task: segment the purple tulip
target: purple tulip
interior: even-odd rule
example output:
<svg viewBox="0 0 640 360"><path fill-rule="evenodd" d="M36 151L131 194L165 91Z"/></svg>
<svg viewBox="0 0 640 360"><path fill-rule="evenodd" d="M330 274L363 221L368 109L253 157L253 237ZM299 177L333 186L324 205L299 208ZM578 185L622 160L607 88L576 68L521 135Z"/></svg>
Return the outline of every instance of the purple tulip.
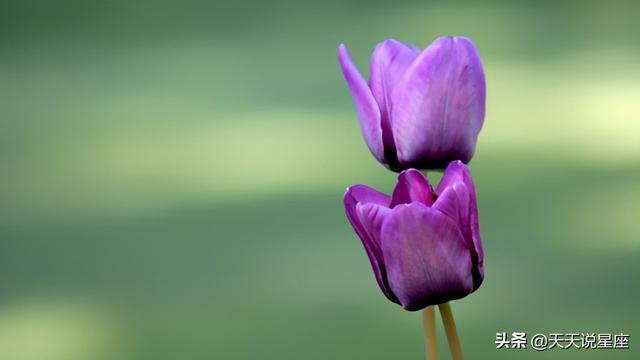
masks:
<svg viewBox="0 0 640 360"><path fill-rule="evenodd" d="M401 172L392 195L388 196L364 185L356 185L347 189L344 198L346 214L355 231L361 239L369 258L378 284L388 299L411 311L461 298L476 290L482 282L484 276L482 247L479 229L478 214L474 184L467 166L460 161L453 161L446 169L435 192L421 171L410 169Z"/></svg>
<svg viewBox="0 0 640 360"><path fill-rule="evenodd" d="M466 163L470 161L475 151L476 141L484 120L486 83L481 61L475 46L468 38L447 36L438 38L424 50L389 39L377 45L371 57L370 79L368 84L351 60L344 43L339 46L339 61L345 78L353 97L363 136L370 150L376 159L392 170L399 171L409 168L440 169L455 159Z"/></svg>

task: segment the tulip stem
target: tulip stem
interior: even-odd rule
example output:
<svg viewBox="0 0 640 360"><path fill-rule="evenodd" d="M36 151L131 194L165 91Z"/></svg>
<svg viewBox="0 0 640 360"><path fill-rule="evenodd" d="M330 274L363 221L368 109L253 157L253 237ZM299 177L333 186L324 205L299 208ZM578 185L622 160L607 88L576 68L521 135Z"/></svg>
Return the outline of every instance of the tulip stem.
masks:
<svg viewBox="0 0 640 360"><path fill-rule="evenodd" d="M422 311L425 336L425 344L426 360L437 360L438 357L437 352L436 327L435 311L434 306L429 306Z"/></svg>
<svg viewBox="0 0 640 360"><path fill-rule="evenodd" d="M458 336L454 319L450 304L448 302L439 305L440 313L443 321L444 327L452 357L453 360L463 360L463 356L461 344Z"/></svg>

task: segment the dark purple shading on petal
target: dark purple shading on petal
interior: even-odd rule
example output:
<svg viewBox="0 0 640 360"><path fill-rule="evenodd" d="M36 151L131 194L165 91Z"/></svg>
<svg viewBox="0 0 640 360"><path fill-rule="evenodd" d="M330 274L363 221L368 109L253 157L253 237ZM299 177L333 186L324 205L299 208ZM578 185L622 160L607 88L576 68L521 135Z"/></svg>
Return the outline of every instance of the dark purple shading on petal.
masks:
<svg viewBox="0 0 640 360"><path fill-rule="evenodd" d="M425 176L418 170L414 169L409 169L400 173L398 180L393 192L390 207L392 208L400 204L407 204L413 202L420 202L430 207L435 201L435 195L432 187Z"/></svg>
<svg viewBox="0 0 640 360"><path fill-rule="evenodd" d="M453 161L446 169L437 189L439 196L433 207L441 211L456 221L459 225L465 239L472 253L474 285L474 290L480 286L484 277L484 256L479 227L479 221L475 186L468 167L460 161Z"/></svg>
<svg viewBox="0 0 640 360"><path fill-rule="evenodd" d="M380 229L385 218L391 211L388 207L390 199L387 195L364 185L355 185L347 189L344 198L344 204L347 217L351 224L363 243L379 286L387 298L393 302L398 303L397 299L388 286L386 271L380 243Z"/></svg>
<svg viewBox="0 0 640 360"><path fill-rule="evenodd" d="M411 45L407 45L392 39L388 39L377 45L371 57L371 74L369 84L372 93L378 104L380 110L381 118L382 139L384 148L384 155L387 163L392 168L399 169L397 154L391 126L391 119L390 115L393 104L391 102L391 92L415 58L419 55L421 50Z"/></svg>
<svg viewBox="0 0 640 360"><path fill-rule="evenodd" d="M391 95L392 109L391 124L399 160L401 164L418 168L443 168L449 161L459 159L466 163L472 158L478 134L484 122L486 87L483 69L477 50L471 41L465 37L439 37L416 58L394 89Z"/></svg>
<svg viewBox="0 0 640 360"><path fill-rule="evenodd" d="M436 210L419 203L397 206L382 227L382 246L390 289L397 297L404 309L412 311L419 310L425 307L461 298L469 294L473 288L473 281L471 273L471 262L469 249L457 224L449 217Z"/></svg>
<svg viewBox="0 0 640 360"><path fill-rule="evenodd" d="M341 44L339 48L339 62L344 76L352 95L356 109L362 133L366 143L371 152L378 161L385 163L382 135L380 110L367 83L351 60L345 45Z"/></svg>

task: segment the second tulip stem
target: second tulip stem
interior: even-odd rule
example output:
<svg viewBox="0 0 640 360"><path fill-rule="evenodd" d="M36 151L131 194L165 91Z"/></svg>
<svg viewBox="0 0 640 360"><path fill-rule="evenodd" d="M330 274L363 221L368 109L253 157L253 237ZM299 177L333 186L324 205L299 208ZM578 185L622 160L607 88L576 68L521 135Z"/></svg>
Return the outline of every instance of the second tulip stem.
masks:
<svg viewBox="0 0 640 360"><path fill-rule="evenodd" d="M444 327L452 357L453 360L463 360L463 355L461 346L460 341L458 336L454 319L450 304L448 303L440 304L439 307L440 313L443 321Z"/></svg>
<svg viewBox="0 0 640 360"><path fill-rule="evenodd" d="M437 352L436 325L435 312L435 306L429 306L423 310L422 314L423 316L423 320L425 335L426 359L429 360L437 360L438 357Z"/></svg>

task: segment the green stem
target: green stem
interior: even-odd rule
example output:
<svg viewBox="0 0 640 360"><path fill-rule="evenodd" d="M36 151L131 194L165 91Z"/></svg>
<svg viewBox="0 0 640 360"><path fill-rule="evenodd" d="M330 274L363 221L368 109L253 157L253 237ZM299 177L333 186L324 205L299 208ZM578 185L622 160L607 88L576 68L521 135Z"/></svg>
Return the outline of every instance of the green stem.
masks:
<svg viewBox="0 0 640 360"><path fill-rule="evenodd" d="M461 344L458 336L454 319L450 304L447 302L439 305L440 312L443 322L450 350L453 360L463 360L463 356Z"/></svg>
<svg viewBox="0 0 640 360"><path fill-rule="evenodd" d="M437 350L436 327L435 313L434 306L429 306L422 311L424 328L425 334L425 351L427 360L438 360Z"/></svg>

